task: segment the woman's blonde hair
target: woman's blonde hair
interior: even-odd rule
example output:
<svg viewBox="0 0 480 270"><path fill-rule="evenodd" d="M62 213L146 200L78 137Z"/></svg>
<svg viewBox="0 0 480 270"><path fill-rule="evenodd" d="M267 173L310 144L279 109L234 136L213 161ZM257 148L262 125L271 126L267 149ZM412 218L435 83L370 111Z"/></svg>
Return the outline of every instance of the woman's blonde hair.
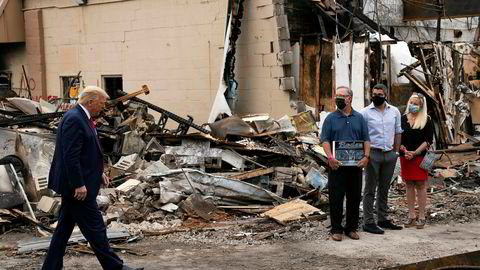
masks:
<svg viewBox="0 0 480 270"><path fill-rule="evenodd" d="M427 111L427 107L426 100L425 96L419 93L414 92L409 99L407 103L407 107L405 113L406 114L410 113L409 112L410 103L413 98L415 98L419 99L420 103L421 103L420 110L417 114L415 121L412 127L412 129L423 129L425 126L428 118Z"/></svg>

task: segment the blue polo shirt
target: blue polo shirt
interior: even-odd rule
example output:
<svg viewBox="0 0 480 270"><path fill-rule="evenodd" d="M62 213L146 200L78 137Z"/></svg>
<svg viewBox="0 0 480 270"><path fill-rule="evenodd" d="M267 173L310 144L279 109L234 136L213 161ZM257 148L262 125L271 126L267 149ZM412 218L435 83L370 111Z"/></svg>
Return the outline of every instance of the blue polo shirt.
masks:
<svg viewBox="0 0 480 270"><path fill-rule="evenodd" d="M358 112L352 109L351 115L346 116L342 111L338 110L329 114L324 121L322 128L321 134L320 138L322 142L343 141L370 141L368 127L362 115Z"/></svg>

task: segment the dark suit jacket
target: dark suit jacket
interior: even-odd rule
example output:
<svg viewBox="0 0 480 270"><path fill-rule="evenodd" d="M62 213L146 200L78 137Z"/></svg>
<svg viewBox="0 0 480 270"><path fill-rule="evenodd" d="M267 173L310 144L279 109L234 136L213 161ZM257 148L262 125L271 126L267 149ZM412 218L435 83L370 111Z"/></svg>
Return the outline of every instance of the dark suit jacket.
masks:
<svg viewBox="0 0 480 270"><path fill-rule="evenodd" d="M95 130L89 123L88 116L78 104L76 107L66 112L57 129L55 152L49 174L49 178L48 187L63 196L69 196L74 194L74 189L85 185L87 189L87 200L95 199L98 193L102 181L103 165L103 154Z"/></svg>

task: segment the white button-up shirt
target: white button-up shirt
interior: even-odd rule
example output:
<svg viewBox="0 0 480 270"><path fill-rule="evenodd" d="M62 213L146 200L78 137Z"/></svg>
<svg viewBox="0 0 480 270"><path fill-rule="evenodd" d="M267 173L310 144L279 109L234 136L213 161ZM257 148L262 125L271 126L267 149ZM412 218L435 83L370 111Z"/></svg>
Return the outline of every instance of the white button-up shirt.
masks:
<svg viewBox="0 0 480 270"><path fill-rule="evenodd" d="M86 114L88 119L92 118L91 117L89 112L82 104L78 104L83 110Z"/></svg>
<svg viewBox="0 0 480 270"><path fill-rule="evenodd" d="M369 133L371 145L372 148L380 149L384 151L389 151L393 149L394 140L395 134L401 134L403 131L401 127L401 115L399 111L396 107L389 104L385 101L385 107L383 112L376 108L373 103L363 109L361 112L368 126Z"/></svg>

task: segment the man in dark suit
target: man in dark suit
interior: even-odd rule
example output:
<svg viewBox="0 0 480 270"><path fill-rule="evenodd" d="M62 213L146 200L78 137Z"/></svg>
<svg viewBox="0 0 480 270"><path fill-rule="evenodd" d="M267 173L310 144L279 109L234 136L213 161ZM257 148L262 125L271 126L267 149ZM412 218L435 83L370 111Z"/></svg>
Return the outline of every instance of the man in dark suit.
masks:
<svg viewBox="0 0 480 270"><path fill-rule="evenodd" d="M104 90L95 86L87 86L80 95L77 106L65 114L57 130L55 151L49 175L48 187L63 197L57 226L52 238L42 270L54 270L63 268L63 258L68 241L76 223L93 250L103 269L122 270L133 269L123 264L122 260L110 248L103 219L97 205L96 200L101 184L108 185L110 180L103 173L103 153L97 135L93 120L103 109L108 96Z"/></svg>

